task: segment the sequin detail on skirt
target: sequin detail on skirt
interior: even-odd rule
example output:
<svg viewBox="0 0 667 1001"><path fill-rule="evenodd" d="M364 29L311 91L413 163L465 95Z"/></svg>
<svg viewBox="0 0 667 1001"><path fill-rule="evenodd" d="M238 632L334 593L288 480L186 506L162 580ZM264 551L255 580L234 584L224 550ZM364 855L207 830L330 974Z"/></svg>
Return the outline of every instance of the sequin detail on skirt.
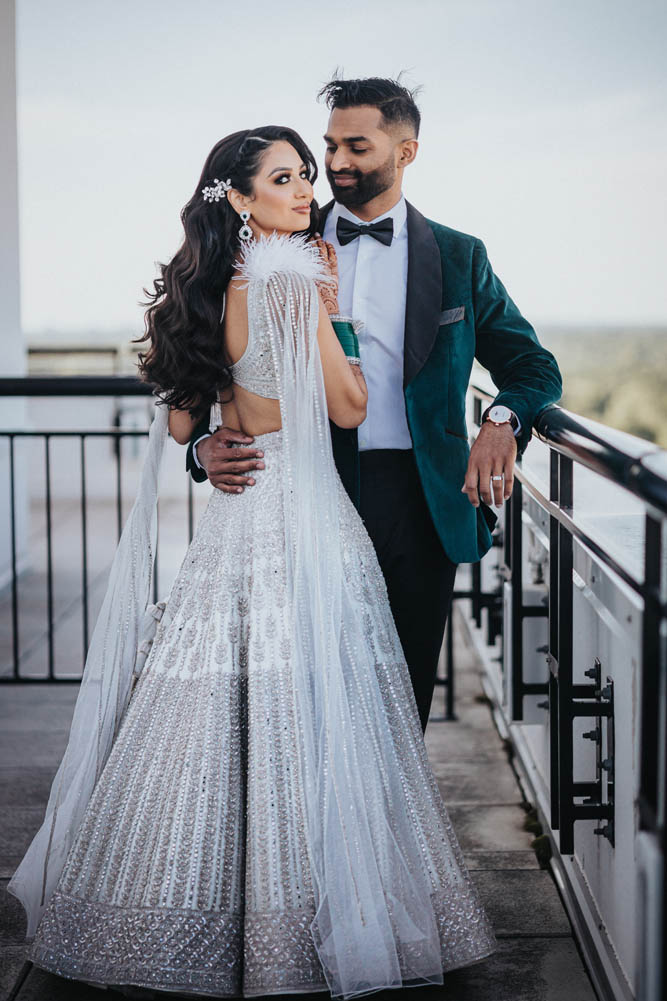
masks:
<svg viewBox="0 0 667 1001"><path fill-rule="evenodd" d="M266 467L240 496L214 490L168 597L169 614L159 625L152 648L72 846L58 884L29 947L28 959L61 976L107 984L128 984L215 996L247 996L328 989L309 930L315 911L296 735L299 726L291 688L289 615L280 478L281 433L256 436L254 446L265 450ZM430 879L441 943L443 971L474 963L498 949L493 930L470 876L427 757L413 692L376 555L364 526L339 480L339 499L346 584L362 607L366 624L368 669L377 672L388 727L399 753L414 835ZM368 811L391 810L380 788Z"/></svg>

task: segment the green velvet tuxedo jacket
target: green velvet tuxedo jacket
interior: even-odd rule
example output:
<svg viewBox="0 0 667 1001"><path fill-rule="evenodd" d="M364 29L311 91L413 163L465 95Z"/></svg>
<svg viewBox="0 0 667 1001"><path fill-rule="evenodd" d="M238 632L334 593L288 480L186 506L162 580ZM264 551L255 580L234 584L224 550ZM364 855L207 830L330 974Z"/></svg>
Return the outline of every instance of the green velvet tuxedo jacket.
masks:
<svg viewBox="0 0 667 1001"><path fill-rule="evenodd" d="M416 462L425 497L444 550L453 562L476 562L491 547L491 531L497 517L483 502L475 509L462 490L470 450L465 415L466 394L474 357L488 370L499 391L494 401L512 408L522 423L517 443L520 456L530 440L533 422L544 407L560 399L563 385L556 358L540 344L532 325L524 318L491 267L484 244L479 239L427 219L407 203L408 263L403 387L407 418ZM340 477L357 508L359 503L359 461L357 429L343 429L330 422L334 458ZM191 443L209 428L206 420L194 430L185 464L196 482L206 479L205 473L194 465ZM322 209L320 231L333 204Z"/></svg>

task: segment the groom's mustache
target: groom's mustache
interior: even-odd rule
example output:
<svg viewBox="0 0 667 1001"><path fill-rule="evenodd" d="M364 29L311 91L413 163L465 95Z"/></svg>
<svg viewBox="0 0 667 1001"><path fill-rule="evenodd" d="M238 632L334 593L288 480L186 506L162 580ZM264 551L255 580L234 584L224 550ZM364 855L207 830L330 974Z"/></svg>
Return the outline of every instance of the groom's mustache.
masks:
<svg viewBox="0 0 667 1001"><path fill-rule="evenodd" d="M358 180L362 173L358 171L343 171L337 172L327 171L328 175L330 179L335 182L337 178L353 178Z"/></svg>

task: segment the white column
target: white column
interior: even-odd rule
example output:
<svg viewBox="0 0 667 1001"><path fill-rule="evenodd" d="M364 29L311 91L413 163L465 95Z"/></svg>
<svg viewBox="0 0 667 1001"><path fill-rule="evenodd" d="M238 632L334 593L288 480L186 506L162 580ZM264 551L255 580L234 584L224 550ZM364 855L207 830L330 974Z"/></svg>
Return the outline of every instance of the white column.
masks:
<svg viewBox="0 0 667 1001"><path fill-rule="evenodd" d="M26 351L21 328L20 308L19 230L15 32L15 0L0 0L0 144L0 372L1 376L22 375L26 373ZM5 439L0 438L0 585L7 583L10 564L10 531L8 465L8 447ZM24 476L20 474L22 463L19 458L17 471L16 514L18 522L18 555L23 563L27 505ZM24 400L0 397L0 428L23 426L24 421Z"/></svg>
<svg viewBox="0 0 667 1001"><path fill-rule="evenodd" d="M0 144L0 347L1 367L3 375L24 374L26 370L25 351L21 330L20 309L17 132L15 56L15 0L0 0L0 134L3 138Z"/></svg>

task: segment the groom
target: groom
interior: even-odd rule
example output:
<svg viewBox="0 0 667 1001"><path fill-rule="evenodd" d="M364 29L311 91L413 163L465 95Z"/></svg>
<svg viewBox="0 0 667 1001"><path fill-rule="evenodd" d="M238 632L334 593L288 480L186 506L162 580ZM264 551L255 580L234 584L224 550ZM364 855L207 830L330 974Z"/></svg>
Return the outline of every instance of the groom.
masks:
<svg viewBox="0 0 667 1001"><path fill-rule="evenodd" d="M367 417L357 429L343 429L330 422L334 456L341 479L361 515L376 550L411 678L423 730L428 720L438 660L458 563L478 561L490 547L495 516L488 504L499 504L511 494L515 457L526 449L537 413L561 397L561 376L554 356L543 347L493 271L481 240L426 219L402 195L403 172L417 156L420 115L411 92L393 80L333 80L320 91L331 111L326 134L325 170L335 199L321 210L321 231L338 255L340 313L364 323L359 335L361 360L368 389ZM206 421L192 434L186 466L197 482L209 477L214 486L231 492L262 468L262 458L252 449L233 447L254 439L224 427L208 438ZM489 371L500 392L483 416L482 427L471 449L468 444L464 403L474 356Z"/></svg>

